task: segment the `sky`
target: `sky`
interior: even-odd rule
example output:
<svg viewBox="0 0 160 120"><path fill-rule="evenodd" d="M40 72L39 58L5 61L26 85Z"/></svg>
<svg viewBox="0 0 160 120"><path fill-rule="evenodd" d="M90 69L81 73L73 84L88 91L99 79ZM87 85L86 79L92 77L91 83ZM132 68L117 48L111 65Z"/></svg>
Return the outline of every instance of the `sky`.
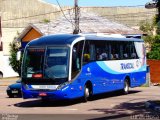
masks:
<svg viewBox="0 0 160 120"><path fill-rule="evenodd" d="M78 0L79 6L98 6L96 7L101 6L131 6L144 5L148 2L152 0ZM74 0L58 0L61 6L73 6L74 4ZM44 0L45 2L52 3L57 5L57 4L56 0Z"/></svg>

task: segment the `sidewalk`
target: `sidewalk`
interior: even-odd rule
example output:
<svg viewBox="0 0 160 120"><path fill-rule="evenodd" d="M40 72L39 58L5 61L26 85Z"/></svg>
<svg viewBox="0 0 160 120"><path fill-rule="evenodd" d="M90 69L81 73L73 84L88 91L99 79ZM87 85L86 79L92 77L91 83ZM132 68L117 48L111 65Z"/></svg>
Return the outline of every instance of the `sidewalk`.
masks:
<svg viewBox="0 0 160 120"><path fill-rule="evenodd" d="M0 86L7 86L14 83L21 78L17 77L12 77L10 78L6 78L0 79Z"/></svg>

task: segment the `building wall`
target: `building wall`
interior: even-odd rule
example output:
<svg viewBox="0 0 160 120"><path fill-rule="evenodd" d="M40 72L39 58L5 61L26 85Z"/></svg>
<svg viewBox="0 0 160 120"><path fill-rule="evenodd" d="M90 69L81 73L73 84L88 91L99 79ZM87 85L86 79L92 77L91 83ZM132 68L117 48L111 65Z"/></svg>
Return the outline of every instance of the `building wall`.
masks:
<svg viewBox="0 0 160 120"><path fill-rule="evenodd" d="M16 27L23 27L23 28L30 23L42 21L45 19L54 19L56 18L56 14L54 14L54 12L59 10L59 9L56 5L52 5L44 2L41 0L0 0L0 15L2 18L2 27L4 28L9 27L7 28Z"/></svg>
<svg viewBox="0 0 160 120"><path fill-rule="evenodd" d="M153 18L157 12L156 9L147 9L143 7L86 7L82 8L82 10L89 11L94 11L92 12L96 13L101 16L105 17L110 20L115 21L122 24L132 27L136 27L139 26L140 22L143 21L148 21L150 22Z"/></svg>
<svg viewBox="0 0 160 120"><path fill-rule="evenodd" d="M14 38L18 36L17 32L18 33L21 33L23 29L24 28L3 28L2 31L2 38L1 39L3 43L3 51L2 52L4 56L6 56L10 55L9 52L10 48L9 45L14 39Z"/></svg>
<svg viewBox="0 0 160 120"><path fill-rule="evenodd" d="M0 0L0 16L2 16L2 27L23 27L23 28L30 23L42 22L45 19L51 20L55 20L62 14L60 11L59 7L55 5L46 3L41 0ZM156 9L146 9L143 7L81 7L80 10L91 11L105 17L110 20L125 24L126 25L133 27L139 25L140 21L145 20L150 21L156 13ZM64 9L68 9L72 7L64 7ZM70 12L66 13L69 14L69 13ZM30 4L32 5L27 5Z"/></svg>

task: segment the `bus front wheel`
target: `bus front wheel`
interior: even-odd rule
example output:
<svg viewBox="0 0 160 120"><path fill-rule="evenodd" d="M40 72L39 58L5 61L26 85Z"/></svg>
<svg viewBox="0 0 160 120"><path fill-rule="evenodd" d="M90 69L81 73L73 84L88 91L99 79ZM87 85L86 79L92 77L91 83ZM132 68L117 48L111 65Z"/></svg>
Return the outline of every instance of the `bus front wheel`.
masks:
<svg viewBox="0 0 160 120"><path fill-rule="evenodd" d="M88 86L86 85L85 84L84 90L84 94L83 101L86 102L87 102L91 94L90 95L91 92Z"/></svg>

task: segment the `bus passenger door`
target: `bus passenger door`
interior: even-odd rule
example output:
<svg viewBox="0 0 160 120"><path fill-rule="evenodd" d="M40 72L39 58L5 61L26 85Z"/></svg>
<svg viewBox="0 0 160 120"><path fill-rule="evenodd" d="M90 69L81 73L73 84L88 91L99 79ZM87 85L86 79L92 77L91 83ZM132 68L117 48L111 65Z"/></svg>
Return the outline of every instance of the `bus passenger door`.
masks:
<svg viewBox="0 0 160 120"><path fill-rule="evenodd" d="M96 63L96 57L95 44L93 44L93 41L86 41L85 44L83 56L83 65L82 69L83 79L84 77L85 81L90 80L92 84L93 88L93 94L98 93L101 91L102 91L102 86L100 81L101 79L101 77L98 73L97 75L98 71Z"/></svg>

